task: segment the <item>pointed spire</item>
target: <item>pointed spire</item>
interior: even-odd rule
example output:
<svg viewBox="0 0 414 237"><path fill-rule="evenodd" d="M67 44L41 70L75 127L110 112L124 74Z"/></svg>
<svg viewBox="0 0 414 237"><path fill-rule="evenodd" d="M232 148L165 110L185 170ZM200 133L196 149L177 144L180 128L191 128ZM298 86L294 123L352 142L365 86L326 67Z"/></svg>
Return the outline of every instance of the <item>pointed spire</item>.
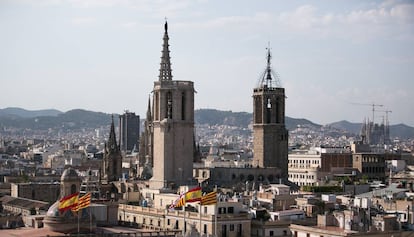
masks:
<svg viewBox="0 0 414 237"><path fill-rule="evenodd" d="M168 25L166 20L164 27L165 29L163 40L163 47L161 59L160 68L159 81L171 81L172 79L172 73L170 58L169 52L170 54L168 40L169 40L168 33Z"/></svg>
<svg viewBox="0 0 414 237"><path fill-rule="evenodd" d="M148 103L148 105L146 115L146 120L148 121L152 121L151 108L151 103L150 105L151 101L149 96Z"/></svg>
<svg viewBox="0 0 414 237"><path fill-rule="evenodd" d="M114 119L112 114L112 119L110 131L108 142L108 146L107 147L109 151L117 151L118 147L116 141L116 137L114 123Z"/></svg>

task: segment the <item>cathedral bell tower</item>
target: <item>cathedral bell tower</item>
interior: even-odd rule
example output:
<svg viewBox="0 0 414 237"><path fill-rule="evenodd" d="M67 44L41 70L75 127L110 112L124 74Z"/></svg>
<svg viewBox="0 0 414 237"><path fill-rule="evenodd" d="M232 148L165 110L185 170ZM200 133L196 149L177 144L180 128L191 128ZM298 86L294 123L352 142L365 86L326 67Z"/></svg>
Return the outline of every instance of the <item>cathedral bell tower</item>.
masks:
<svg viewBox="0 0 414 237"><path fill-rule="evenodd" d="M263 168L274 167L280 168L282 178L287 178L288 162L288 132L285 126L285 90L280 85L277 75L272 71L271 64L271 56L270 49L268 49L267 56L267 66L263 74L260 79L258 86L253 90L253 117L254 159L253 163L255 166Z"/></svg>
<svg viewBox="0 0 414 237"><path fill-rule="evenodd" d="M192 81L182 81L172 80L172 72L170 59L168 28L166 21L164 28L163 46L159 74L159 80L154 82L153 95L152 117L153 135L153 176L150 180L150 188L156 189L172 187L179 185L188 184L192 179L193 158L194 150L194 86Z"/></svg>

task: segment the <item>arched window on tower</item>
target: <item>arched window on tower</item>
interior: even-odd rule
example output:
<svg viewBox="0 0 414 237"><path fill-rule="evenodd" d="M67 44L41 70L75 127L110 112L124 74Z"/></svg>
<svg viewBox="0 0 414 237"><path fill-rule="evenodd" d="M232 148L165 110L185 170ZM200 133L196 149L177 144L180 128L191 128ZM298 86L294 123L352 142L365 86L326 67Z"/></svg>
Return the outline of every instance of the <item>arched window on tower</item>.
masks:
<svg viewBox="0 0 414 237"><path fill-rule="evenodd" d="M271 123L272 105L272 103L271 98L267 98L266 109L266 123Z"/></svg>
<svg viewBox="0 0 414 237"><path fill-rule="evenodd" d="M276 109L275 113L276 111L276 123L280 123L281 121L281 117L279 109L280 105L280 100L278 97L276 100L276 106L275 111Z"/></svg>
<svg viewBox="0 0 414 237"><path fill-rule="evenodd" d="M262 97L258 96L255 96L254 99L254 104L255 102L254 109L255 123L262 123Z"/></svg>
<svg viewBox="0 0 414 237"><path fill-rule="evenodd" d="M153 107L154 109L154 113L153 111L155 119L155 120L159 120L160 115L159 112L160 114L159 109L159 92L156 92L155 95L155 99L153 103L154 103Z"/></svg>
<svg viewBox="0 0 414 237"><path fill-rule="evenodd" d="M77 192L77 189L75 184L72 184L71 187L71 194L73 194Z"/></svg>
<svg viewBox="0 0 414 237"><path fill-rule="evenodd" d="M168 91L167 94L167 104L166 109L167 107L166 113L167 111L166 115L166 118L172 119L172 103L173 103L172 99L172 95L171 91Z"/></svg>
<svg viewBox="0 0 414 237"><path fill-rule="evenodd" d="M184 120L186 119L185 114L186 116L186 97L185 92L182 92L181 98L181 102L182 106L181 109L181 119Z"/></svg>

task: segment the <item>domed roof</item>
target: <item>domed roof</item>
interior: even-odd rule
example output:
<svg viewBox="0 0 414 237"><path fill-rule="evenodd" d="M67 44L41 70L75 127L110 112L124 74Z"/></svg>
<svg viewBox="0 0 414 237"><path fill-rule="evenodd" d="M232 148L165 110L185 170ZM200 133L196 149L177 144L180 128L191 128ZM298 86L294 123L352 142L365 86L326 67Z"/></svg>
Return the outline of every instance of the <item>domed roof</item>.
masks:
<svg viewBox="0 0 414 237"><path fill-rule="evenodd" d="M78 180L79 178L78 174L77 174L76 170L70 167L70 168L65 169L61 177L61 181L69 181Z"/></svg>

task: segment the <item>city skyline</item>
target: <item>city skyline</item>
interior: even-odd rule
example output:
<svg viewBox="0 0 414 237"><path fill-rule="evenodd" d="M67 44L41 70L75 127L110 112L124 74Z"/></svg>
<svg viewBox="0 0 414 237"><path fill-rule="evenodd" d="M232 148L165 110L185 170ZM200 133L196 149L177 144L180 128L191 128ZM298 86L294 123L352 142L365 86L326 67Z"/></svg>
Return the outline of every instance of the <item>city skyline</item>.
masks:
<svg viewBox="0 0 414 237"><path fill-rule="evenodd" d="M286 90L286 117L305 118L320 124L344 120L352 122L361 122L366 118L372 119L372 103L384 105L375 109L383 111L390 110L389 118L391 124L404 123L414 127L414 81L410 77L414 72L414 3L410 1L314 1L309 4L304 1L189 1L133 1L93 0L77 1L73 0L11 1L0 2L0 31L4 37L0 37L0 84L3 89L0 95L0 108L19 107L31 110L44 109L57 109L63 111L80 108L100 112L121 114L126 109L143 117L146 113L148 98L151 94L153 82L158 80L164 21L168 19L173 80L193 80L197 92L195 96L195 109L207 108L225 110L253 112L252 93L266 66L266 47L270 46L272 54L272 67L279 75L282 87ZM375 122L379 122L386 116L384 112L376 111Z"/></svg>

